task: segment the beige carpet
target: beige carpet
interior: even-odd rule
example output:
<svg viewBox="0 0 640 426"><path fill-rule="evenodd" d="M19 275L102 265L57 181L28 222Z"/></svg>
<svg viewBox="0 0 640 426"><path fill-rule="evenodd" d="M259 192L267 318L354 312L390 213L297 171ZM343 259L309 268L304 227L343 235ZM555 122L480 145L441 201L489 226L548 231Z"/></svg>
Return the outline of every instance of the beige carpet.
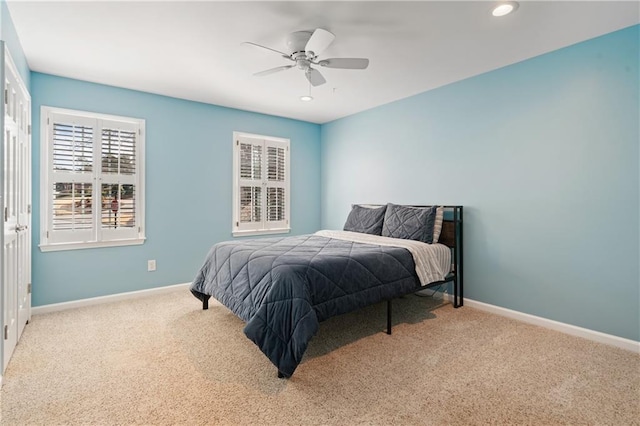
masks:
<svg viewBox="0 0 640 426"><path fill-rule="evenodd" d="M8 367L0 395L2 425L61 424L103 425L118 424L299 424L303 425L484 424L596 424L623 425L640 424L640 357L636 354L464 307L457 310L414 295L395 301L394 335L385 335L385 304L381 304L324 322L291 380L276 379L276 369L242 333L243 323L215 301L206 312L187 290L162 295L32 317Z"/></svg>

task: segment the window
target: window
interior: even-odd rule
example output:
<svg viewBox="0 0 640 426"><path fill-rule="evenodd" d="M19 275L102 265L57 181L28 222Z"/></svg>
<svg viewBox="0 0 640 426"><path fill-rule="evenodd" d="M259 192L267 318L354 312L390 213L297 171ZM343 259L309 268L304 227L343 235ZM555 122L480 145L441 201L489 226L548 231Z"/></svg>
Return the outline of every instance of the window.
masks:
<svg viewBox="0 0 640 426"><path fill-rule="evenodd" d="M144 243L144 120L48 107L42 107L41 128L41 236L40 247L42 251L139 244Z"/></svg>
<svg viewBox="0 0 640 426"><path fill-rule="evenodd" d="M233 236L285 233L290 231L289 218L289 140L285 139L234 132L234 153Z"/></svg>

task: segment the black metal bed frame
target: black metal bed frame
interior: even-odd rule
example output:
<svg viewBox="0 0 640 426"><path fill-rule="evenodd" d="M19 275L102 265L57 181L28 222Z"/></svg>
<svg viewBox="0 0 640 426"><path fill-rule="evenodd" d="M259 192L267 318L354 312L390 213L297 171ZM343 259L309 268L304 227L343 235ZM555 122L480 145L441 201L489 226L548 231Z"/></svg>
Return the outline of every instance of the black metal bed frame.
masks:
<svg viewBox="0 0 640 426"><path fill-rule="evenodd" d="M453 283L453 304L454 308L462 307L464 303L463 292L463 206L443 206L446 212L453 213L453 218L444 219L443 224L443 232L445 232L445 224L449 224L452 230L446 230L453 234L442 242L452 249L452 256L453 270L446 276L444 280L431 283L423 286L418 283L418 286L404 295L415 293L419 291L440 286L444 284ZM387 299L387 334L392 334L392 299ZM425 206L411 206L414 207L427 207Z"/></svg>

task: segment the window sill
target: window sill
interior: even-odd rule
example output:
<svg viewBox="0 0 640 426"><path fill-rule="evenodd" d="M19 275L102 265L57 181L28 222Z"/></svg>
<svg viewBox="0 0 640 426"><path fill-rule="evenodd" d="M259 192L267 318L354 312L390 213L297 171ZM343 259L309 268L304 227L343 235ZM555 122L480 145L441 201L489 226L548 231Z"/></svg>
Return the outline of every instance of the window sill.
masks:
<svg viewBox="0 0 640 426"><path fill-rule="evenodd" d="M235 231L231 232L234 237L248 236L269 235L290 233L290 228L278 228L280 229L258 230Z"/></svg>
<svg viewBox="0 0 640 426"><path fill-rule="evenodd" d="M136 238L138 239L116 240L97 242L62 243L46 244L40 244L39 247L42 252L60 251L69 250L86 249L95 248L112 247L136 245L141 245L145 242L146 238Z"/></svg>

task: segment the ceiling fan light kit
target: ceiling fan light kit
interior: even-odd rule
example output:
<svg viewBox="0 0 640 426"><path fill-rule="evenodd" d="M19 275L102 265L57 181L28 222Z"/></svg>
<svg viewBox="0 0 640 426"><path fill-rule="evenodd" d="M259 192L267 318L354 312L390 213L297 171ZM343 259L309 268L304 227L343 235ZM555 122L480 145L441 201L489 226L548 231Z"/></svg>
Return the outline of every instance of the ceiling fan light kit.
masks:
<svg viewBox="0 0 640 426"><path fill-rule="evenodd" d="M286 37L285 42L288 53L283 52L251 42L244 43L262 48L279 54L285 59L294 62L293 64L281 66L255 73L254 76L264 76L295 67L303 71L309 83L315 87L326 83L325 79L317 69L312 67L312 65L329 68L346 69L366 69L369 64L369 60L365 58L330 58L319 60L318 57L335 39L335 35L328 31L321 28L311 31L299 31L291 33ZM301 100L309 101L313 99L310 95L301 97Z"/></svg>

